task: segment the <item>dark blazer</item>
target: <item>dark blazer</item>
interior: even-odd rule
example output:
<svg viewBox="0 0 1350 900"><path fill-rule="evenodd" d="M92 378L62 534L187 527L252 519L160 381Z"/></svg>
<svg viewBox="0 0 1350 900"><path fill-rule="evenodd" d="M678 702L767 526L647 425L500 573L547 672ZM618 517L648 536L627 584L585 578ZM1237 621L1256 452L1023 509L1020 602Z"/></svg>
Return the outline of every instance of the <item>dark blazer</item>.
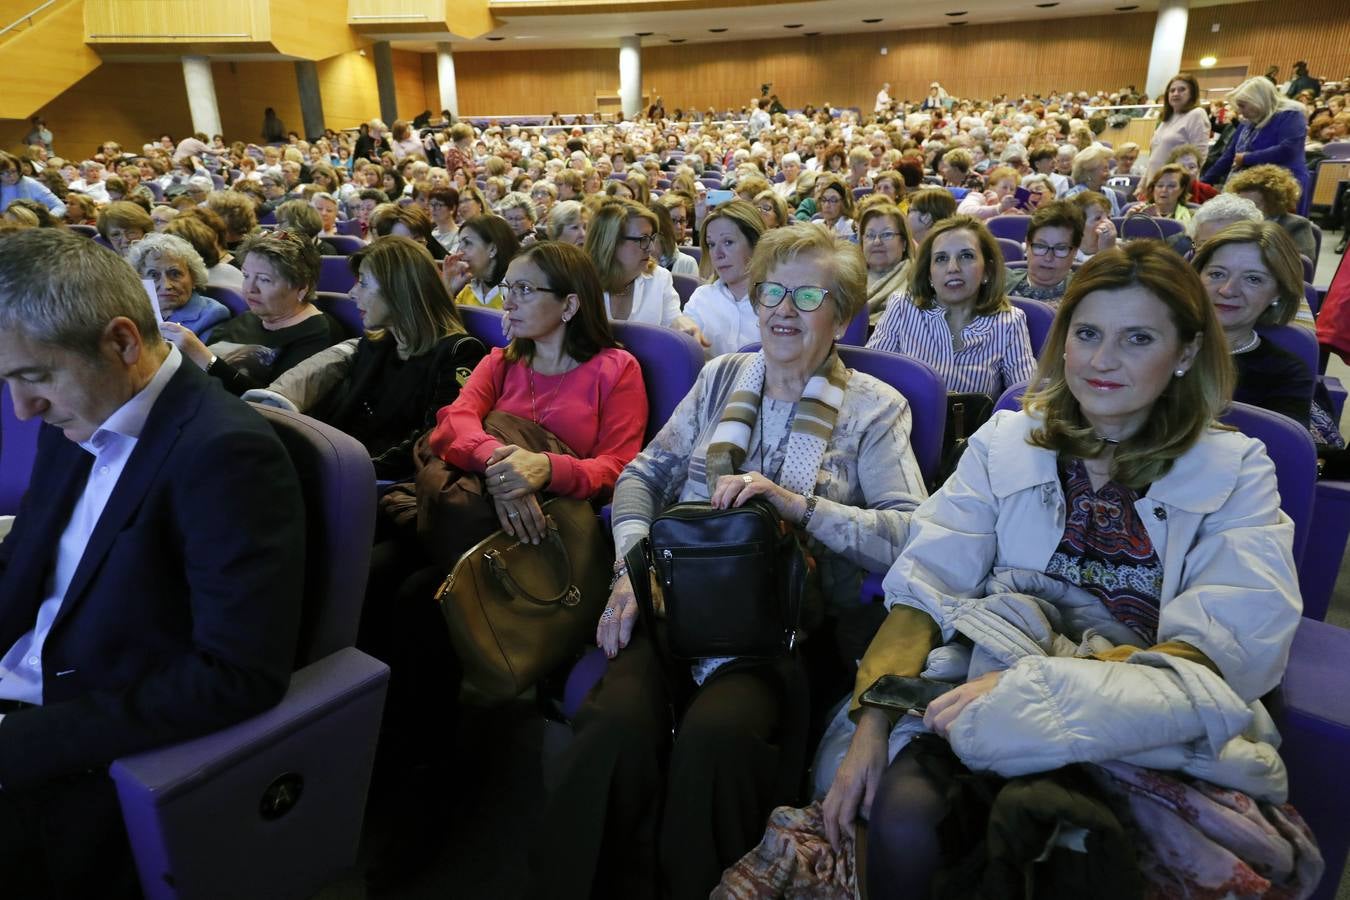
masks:
<svg viewBox="0 0 1350 900"><path fill-rule="evenodd" d="M44 706L8 714L0 724L0 783L6 790L33 787L57 776L100 769L123 755L205 734L246 718L278 702L289 682L299 627L305 544L303 504L296 472L270 424L186 359L154 404L143 431L94 530L43 648ZM10 534L0 546L0 655L33 626L61 536L94 458L52 426L42 426L33 478Z"/></svg>

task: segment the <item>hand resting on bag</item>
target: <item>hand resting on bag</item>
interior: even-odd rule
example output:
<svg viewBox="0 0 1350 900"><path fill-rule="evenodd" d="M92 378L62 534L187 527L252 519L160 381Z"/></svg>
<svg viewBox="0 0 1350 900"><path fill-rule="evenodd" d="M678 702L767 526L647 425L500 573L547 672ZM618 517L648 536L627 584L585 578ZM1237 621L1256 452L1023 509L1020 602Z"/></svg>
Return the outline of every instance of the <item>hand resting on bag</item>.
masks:
<svg viewBox="0 0 1350 900"><path fill-rule="evenodd" d="M504 532L518 540L538 545L544 537L547 524L537 494L528 493L519 499L493 498L493 507Z"/></svg>
<svg viewBox="0 0 1350 900"><path fill-rule="evenodd" d="M611 593L609 602L597 625L596 642L609 659L613 659L621 649L628 645L638 616L638 605L629 575L625 574L616 581Z"/></svg>
<svg viewBox="0 0 1350 900"><path fill-rule="evenodd" d="M756 497L761 497L771 504L779 515L789 523L799 523L806 512L806 498L777 484L759 472L751 472L743 474L725 475L718 479L715 490L709 501L711 506L718 509L737 508Z"/></svg>
<svg viewBox="0 0 1350 900"><path fill-rule="evenodd" d="M525 450L514 444L507 444L493 450L484 473L484 481L493 499L518 500L546 488L552 479L551 462L546 454Z"/></svg>

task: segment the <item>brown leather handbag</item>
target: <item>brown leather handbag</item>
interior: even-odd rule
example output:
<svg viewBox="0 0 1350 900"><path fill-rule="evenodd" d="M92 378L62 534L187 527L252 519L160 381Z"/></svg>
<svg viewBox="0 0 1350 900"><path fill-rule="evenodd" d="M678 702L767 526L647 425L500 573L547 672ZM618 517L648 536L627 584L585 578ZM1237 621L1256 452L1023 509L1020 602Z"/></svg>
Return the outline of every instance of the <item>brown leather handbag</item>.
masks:
<svg viewBox="0 0 1350 900"><path fill-rule="evenodd" d="M436 593L455 651L464 669L461 698L476 705L493 706L512 701L540 678L575 657L584 643L594 635L596 624L608 598L611 554L594 511L584 500L560 497L547 501L542 508L547 518L547 537L537 545L521 543L500 530L470 549L459 559Z"/></svg>

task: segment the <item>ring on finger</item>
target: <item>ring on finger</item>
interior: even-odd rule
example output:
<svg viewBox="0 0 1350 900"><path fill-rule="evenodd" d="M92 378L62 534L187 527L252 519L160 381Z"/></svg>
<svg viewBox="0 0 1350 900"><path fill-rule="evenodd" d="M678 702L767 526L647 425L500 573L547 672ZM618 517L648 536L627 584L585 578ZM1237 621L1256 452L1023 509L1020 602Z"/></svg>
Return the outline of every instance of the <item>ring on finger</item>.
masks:
<svg viewBox="0 0 1350 900"><path fill-rule="evenodd" d="M616 614L614 607L606 607L600 617L602 621L608 620L614 618Z"/></svg>
<svg viewBox="0 0 1350 900"><path fill-rule="evenodd" d="M514 519L519 517L520 513L513 510L508 512L508 517Z"/></svg>
<svg viewBox="0 0 1350 900"><path fill-rule="evenodd" d="M749 485L753 482L753 478L750 474L746 474L742 476L742 480L744 484Z"/></svg>

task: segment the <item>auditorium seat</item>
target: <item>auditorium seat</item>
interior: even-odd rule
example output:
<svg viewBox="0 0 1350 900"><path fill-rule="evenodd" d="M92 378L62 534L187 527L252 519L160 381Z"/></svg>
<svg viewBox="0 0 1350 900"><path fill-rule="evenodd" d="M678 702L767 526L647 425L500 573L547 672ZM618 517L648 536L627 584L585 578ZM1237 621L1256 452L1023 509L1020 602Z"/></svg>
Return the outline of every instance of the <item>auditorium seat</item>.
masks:
<svg viewBox="0 0 1350 900"><path fill-rule="evenodd" d="M321 257L320 273L316 290L327 292L347 294L357 281L351 270L348 257L342 256L325 255Z"/></svg>
<svg viewBox="0 0 1350 900"><path fill-rule="evenodd" d="M95 226L84 224L71 224L67 226L70 231L83 235L90 238L95 238L99 234Z"/></svg>
<svg viewBox="0 0 1350 900"><path fill-rule="evenodd" d="M225 305L234 316L240 315L248 311L248 307L241 293L231 288L217 285L208 285L199 289L200 293Z"/></svg>
<svg viewBox="0 0 1350 900"><path fill-rule="evenodd" d="M1025 243L1030 221L1030 216L1010 215L1000 215L989 219L986 223L991 233L997 238L1011 240L1020 245Z"/></svg>
<svg viewBox="0 0 1350 900"><path fill-rule="evenodd" d="M351 437L308 417L266 407L256 407L275 427L301 474L306 520L305 596L295 673L280 705L246 721L206 737L119 759L111 768L142 887L147 898L308 897L355 867L367 792L388 676L388 667L354 648L374 530L375 478L367 450Z"/></svg>
<svg viewBox="0 0 1350 900"><path fill-rule="evenodd" d="M1038 300L1015 297L1008 297L1010 303L1017 308L1022 310L1026 317L1029 336L1033 354L1039 359L1040 353L1045 341L1049 334L1055 315L1055 310L1048 305Z"/></svg>
<svg viewBox="0 0 1350 900"><path fill-rule="evenodd" d="M330 244L342 255L352 255L367 245L363 242L360 237L342 234L321 238Z"/></svg>
<svg viewBox="0 0 1350 900"><path fill-rule="evenodd" d="M11 516L16 514L27 487L36 458L38 435L42 420L37 415L22 421L18 419L8 385L2 385L0 389L0 516Z"/></svg>
<svg viewBox="0 0 1350 900"><path fill-rule="evenodd" d="M682 310L688 302L693 293L700 285L700 280L692 276L673 274L672 277L673 284L680 299L680 306Z"/></svg>
<svg viewBox="0 0 1350 900"><path fill-rule="evenodd" d="M692 245L688 245L679 247L680 252L690 256L698 262L701 262L702 249L698 246Z"/></svg>
<svg viewBox="0 0 1350 900"><path fill-rule="evenodd" d="M362 317L356 303L346 294L318 291L314 303L318 309L336 319L343 327L348 337L362 337L365 333Z"/></svg>
<svg viewBox="0 0 1350 900"><path fill-rule="evenodd" d="M348 219L336 223L335 230L340 235L352 236L359 238L361 234L361 223L355 219Z"/></svg>
<svg viewBox="0 0 1350 900"><path fill-rule="evenodd" d="M1022 243L1007 238L995 237L1005 262L1019 262L1025 260L1025 255Z"/></svg>
<svg viewBox="0 0 1350 900"><path fill-rule="evenodd" d="M495 347L504 348L509 342L502 330L502 311L494 308L468 305L459 305L457 309L467 332L480 340L489 350Z"/></svg>

